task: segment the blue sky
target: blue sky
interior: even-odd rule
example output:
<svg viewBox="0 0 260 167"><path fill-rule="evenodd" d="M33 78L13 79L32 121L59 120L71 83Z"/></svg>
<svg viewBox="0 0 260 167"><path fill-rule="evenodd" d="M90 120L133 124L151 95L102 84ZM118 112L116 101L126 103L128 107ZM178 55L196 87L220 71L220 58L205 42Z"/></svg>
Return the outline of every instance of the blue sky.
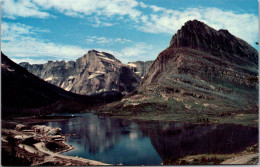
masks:
<svg viewBox="0 0 260 167"><path fill-rule="evenodd" d="M124 63L140 60L154 60L161 51L168 47L171 38L186 21L196 19L202 21L216 29L227 29L236 36L243 39L256 48L255 42L258 41L258 0L95 0L2 0L1 4L2 10L2 16L1 29L2 33L1 50L8 56L17 63L25 61L32 63L44 63L50 60L75 60L85 54L88 50L95 49L99 51L104 51L112 54Z"/></svg>

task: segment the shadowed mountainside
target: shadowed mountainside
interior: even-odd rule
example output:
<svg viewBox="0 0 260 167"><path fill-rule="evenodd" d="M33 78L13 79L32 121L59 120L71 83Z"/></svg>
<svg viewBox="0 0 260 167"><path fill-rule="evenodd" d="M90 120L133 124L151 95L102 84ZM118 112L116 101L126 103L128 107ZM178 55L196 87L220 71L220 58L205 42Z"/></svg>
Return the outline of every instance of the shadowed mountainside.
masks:
<svg viewBox="0 0 260 167"><path fill-rule="evenodd" d="M12 61L5 55L1 52L1 57L2 65L1 63L2 77L2 114L4 117L7 116L18 115L43 114L55 112L72 112L85 109L96 104L105 103L117 100L121 98L122 96L116 92L108 92L105 94L96 94L96 96L88 96L78 95L64 90L43 80L36 76L30 73L25 69Z"/></svg>

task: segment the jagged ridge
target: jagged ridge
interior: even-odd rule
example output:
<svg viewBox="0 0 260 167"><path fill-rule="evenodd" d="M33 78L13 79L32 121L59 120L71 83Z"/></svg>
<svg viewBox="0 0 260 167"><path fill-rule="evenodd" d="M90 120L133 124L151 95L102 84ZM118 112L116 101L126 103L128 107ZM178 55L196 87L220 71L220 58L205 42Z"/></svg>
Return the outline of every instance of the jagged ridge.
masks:
<svg viewBox="0 0 260 167"><path fill-rule="evenodd" d="M258 56L257 51L250 46L247 42L238 38L233 35L227 30L222 29L218 31L210 27L202 22L195 20L186 22L184 26L179 30L177 32L172 38L170 43L170 47L178 48L183 47L187 47L189 48L202 50L213 54L225 59L236 61L249 61L257 66L258 62ZM224 53L239 54L239 59L237 59L231 55L226 54Z"/></svg>
<svg viewBox="0 0 260 167"><path fill-rule="evenodd" d="M99 52L95 50L91 50L82 57L75 61L64 62L66 61L55 61L57 62L49 61L48 63L39 65L31 65L27 63L20 63L20 65L26 68L30 72L49 82L66 90L74 93L86 95L104 92L107 91L118 91L122 93L128 93L132 91L140 82L140 78L128 68L128 66L123 64L112 55L108 53L103 52Z"/></svg>

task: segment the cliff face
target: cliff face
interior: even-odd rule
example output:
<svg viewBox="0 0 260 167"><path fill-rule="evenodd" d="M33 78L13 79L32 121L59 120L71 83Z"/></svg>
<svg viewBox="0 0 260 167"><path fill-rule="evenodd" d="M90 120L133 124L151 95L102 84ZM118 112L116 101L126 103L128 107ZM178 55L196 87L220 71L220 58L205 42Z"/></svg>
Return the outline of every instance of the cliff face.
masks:
<svg viewBox="0 0 260 167"><path fill-rule="evenodd" d="M172 37L170 44L170 48L174 48L187 47L187 48L201 50L205 52L210 53L215 56L224 60L234 63L242 65L246 64L251 65L258 64L258 54L256 50L251 46L243 40L238 38L233 35L227 30L222 30L217 31L214 29L208 26L202 22L195 20L186 22L184 26Z"/></svg>
<svg viewBox="0 0 260 167"><path fill-rule="evenodd" d="M132 70L134 72L139 76L142 78L148 73L150 68L153 63L153 61L137 61L135 62L128 62L128 65Z"/></svg>
<svg viewBox="0 0 260 167"><path fill-rule="evenodd" d="M135 103L134 107L136 108L143 103L151 102L154 103L162 103L173 110L202 111L245 111L258 110L258 53L254 48L244 41L231 34L226 30L216 30L199 21L188 21L172 38L169 47L160 53L141 82L136 91L123 99L122 105L126 106L128 103L130 108L131 104Z"/></svg>
<svg viewBox="0 0 260 167"><path fill-rule="evenodd" d="M200 79L209 83L220 82L218 83L227 82L235 86L257 87L255 86L259 85L255 82L249 82L248 77L256 77L258 74L258 54L256 50L244 41L232 35L226 30L221 30L217 31L214 29L201 22L195 20L193 21L188 21L173 37L168 48L161 52L153 64L149 73L142 82L143 85L154 83L158 83L173 74L181 74L189 76L195 79Z"/></svg>
<svg viewBox="0 0 260 167"><path fill-rule="evenodd" d="M48 63L39 65L31 65L27 63L20 63L20 65L27 69L30 72L49 82L66 90L75 93L85 95L99 93L109 91L118 91L126 94L133 90L140 82L140 78L125 65L123 64L112 55L104 52L100 52L92 50L86 54L82 57L74 61L65 62L63 61L55 61L57 62L49 61Z"/></svg>

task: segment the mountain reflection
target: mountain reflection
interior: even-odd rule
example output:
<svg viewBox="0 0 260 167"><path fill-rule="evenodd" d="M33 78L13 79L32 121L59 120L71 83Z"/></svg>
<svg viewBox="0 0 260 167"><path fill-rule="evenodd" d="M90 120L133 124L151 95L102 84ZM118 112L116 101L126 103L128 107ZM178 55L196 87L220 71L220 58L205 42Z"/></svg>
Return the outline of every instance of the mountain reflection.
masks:
<svg viewBox="0 0 260 167"><path fill-rule="evenodd" d="M90 114L82 114L79 116L65 121L55 122L49 122L47 125L54 127L61 127L63 134L76 134L76 136L66 136L66 143L73 145L74 149L65 153L67 155L78 156L103 162L113 164L117 164L121 163L125 165L158 165L164 160L171 158L177 158L187 155L213 153L232 153L241 151L247 147L258 142L258 129L236 125L197 125L178 123L143 122L118 119L104 118L100 118L96 115L88 113Z"/></svg>
<svg viewBox="0 0 260 167"><path fill-rule="evenodd" d="M258 132L257 128L253 128L236 125L195 125L175 123L139 123L141 131L146 135L150 137L152 144L162 159L175 158L181 157L186 155L190 155L208 153L232 153L242 151L245 147L249 146L258 142Z"/></svg>
<svg viewBox="0 0 260 167"><path fill-rule="evenodd" d="M77 117L64 122L50 122L49 125L52 126L62 127L62 134L76 134L76 136L68 137L66 138L68 142L73 142L87 150L91 153L99 153L111 148L114 144L118 142L123 135L128 135L129 133L132 138L138 134L131 133L128 129L130 123L126 121L120 120L122 121L105 118L99 118L98 116L90 114L92 115L86 115L83 117Z"/></svg>

